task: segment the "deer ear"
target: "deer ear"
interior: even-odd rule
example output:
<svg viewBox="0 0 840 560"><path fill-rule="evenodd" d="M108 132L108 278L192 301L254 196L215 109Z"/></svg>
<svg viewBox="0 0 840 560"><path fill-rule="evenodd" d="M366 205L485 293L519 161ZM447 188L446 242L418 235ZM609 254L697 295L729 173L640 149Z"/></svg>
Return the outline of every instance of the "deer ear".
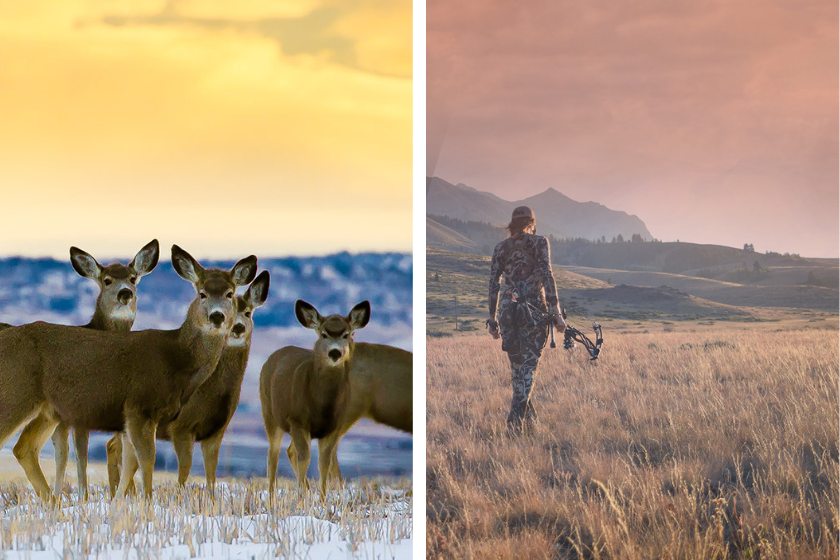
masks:
<svg viewBox="0 0 840 560"><path fill-rule="evenodd" d="M73 268L79 274L84 277L95 280L99 278L102 268L93 256L82 250L75 247L70 247L70 257Z"/></svg>
<svg viewBox="0 0 840 560"><path fill-rule="evenodd" d="M191 255L176 245L172 245L172 265L178 275L194 284L199 282L204 271L204 269Z"/></svg>
<svg viewBox="0 0 840 560"><path fill-rule="evenodd" d="M358 329L362 328L368 324L371 310L369 301L365 300L354 307L350 312L347 319L353 329Z"/></svg>
<svg viewBox="0 0 840 560"><path fill-rule="evenodd" d="M238 286L243 286L251 283L256 275L257 267L257 256L252 255L238 261L231 270L231 274L233 275L234 283Z"/></svg>
<svg viewBox="0 0 840 560"><path fill-rule="evenodd" d="M322 322L323 318L315 308L310 304L302 300L297 300L295 303L295 315L301 325L307 328L313 329L317 329Z"/></svg>
<svg viewBox="0 0 840 560"><path fill-rule="evenodd" d="M269 272L265 270L251 283L244 296L249 305L254 308L262 306L265 302L268 295L270 280Z"/></svg>
<svg viewBox="0 0 840 560"><path fill-rule="evenodd" d="M149 273L155 268L158 263L159 257L159 244L156 238L142 248L128 266L133 269L140 277Z"/></svg>

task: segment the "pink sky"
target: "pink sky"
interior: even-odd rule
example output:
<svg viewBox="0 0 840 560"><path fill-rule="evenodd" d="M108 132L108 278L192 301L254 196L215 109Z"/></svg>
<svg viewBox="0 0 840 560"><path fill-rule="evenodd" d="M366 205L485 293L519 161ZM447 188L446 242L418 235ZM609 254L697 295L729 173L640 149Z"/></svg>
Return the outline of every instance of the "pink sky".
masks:
<svg viewBox="0 0 840 560"><path fill-rule="evenodd" d="M838 5L837 1L769 0L675 2L671 0L648 0L635 2L571 1L514 3L498 0L427 1L427 172L453 183L462 182L513 201L553 187L578 201L592 200L641 217L655 238L737 246L752 242L757 251L773 250L815 257L838 257Z"/></svg>

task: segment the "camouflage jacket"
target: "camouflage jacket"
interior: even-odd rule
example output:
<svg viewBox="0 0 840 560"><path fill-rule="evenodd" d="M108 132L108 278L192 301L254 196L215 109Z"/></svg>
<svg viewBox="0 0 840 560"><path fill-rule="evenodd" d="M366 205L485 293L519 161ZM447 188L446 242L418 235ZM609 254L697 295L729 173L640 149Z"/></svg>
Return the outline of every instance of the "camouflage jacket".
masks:
<svg viewBox="0 0 840 560"><path fill-rule="evenodd" d="M489 308L491 316L495 316L501 287L500 280L503 273L506 292L517 287L517 283L524 280L528 288L527 298L541 307L557 305L558 301L556 286L551 267L549 245L548 240L543 236L528 234L521 234L514 237L510 237L496 245L491 262L491 274L489 286Z"/></svg>

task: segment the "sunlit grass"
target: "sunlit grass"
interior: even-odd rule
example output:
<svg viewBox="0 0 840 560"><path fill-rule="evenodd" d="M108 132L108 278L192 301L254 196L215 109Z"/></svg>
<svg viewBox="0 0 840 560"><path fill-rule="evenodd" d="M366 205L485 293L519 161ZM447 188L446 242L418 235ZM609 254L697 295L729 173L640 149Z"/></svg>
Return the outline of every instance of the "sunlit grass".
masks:
<svg viewBox="0 0 840 560"><path fill-rule="evenodd" d="M472 336L427 339L427 491L427 556L434 558L830 558L838 556L838 343L836 330L781 330L716 327L697 332L607 334L602 358L593 365L583 351L545 350L533 394L540 421L534 433L513 440L504 434L511 389L509 365L496 340Z"/></svg>

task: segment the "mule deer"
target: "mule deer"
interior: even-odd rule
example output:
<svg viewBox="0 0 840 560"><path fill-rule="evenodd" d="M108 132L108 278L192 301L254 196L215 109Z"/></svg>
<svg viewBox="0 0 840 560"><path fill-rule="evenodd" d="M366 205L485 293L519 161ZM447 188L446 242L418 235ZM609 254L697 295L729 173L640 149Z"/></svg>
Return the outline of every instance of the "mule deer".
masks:
<svg viewBox="0 0 840 560"><path fill-rule="evenodd" d="M217 463L221 441L238 404L241 387L248 359L253 329L253 311L264 304L268 295L270 278L268 271L263 271L249 287L244 295L236 298L237 310L236 317L225 349L215 371L195 392L183 407L176 419L170 421L164 420L159 424L156 436L158 440L171 440L178 459L178 483L184 485L191 471L193 446L196 441L201 443L207 487L213 496ZM116 492L121 476L120 468L122 443L119 433L107 443L109 481L112 497ZM132 477L136 468L136 462L130 472L123 472L122 476Z"/></svg>
<svg viewBox="0 0 840 560"><path fill-rule="evenodd" d="M319 439L319 468L321 480L321 493L325 495L330 477L342 481L337 459L337 446L340 439L360 418L365 417L410 433L412 429L412 353L389 346L353 342L353 332L367 324L370 314L370 306L367 300L355 306L347 317L332 315L324 318L308 303L298 299L295 305L295 314L301 325L318 331L318 339L313 350L286 346L270 356L261 370L260 393L262 412L269 443L267 466L270 496L274 492L277 466L283 435L289 431L292 441L287 452L300 486L308 488L306 476L310 458L309 444L312 438Z"/></svg>
<svg viewBox="0 0 840 560"><path fill-rule="evenodd" d="M159 245L156 239L143 247L127 266L117 262L106 266L100 265L95 258L86 252L75 247L70 247L70 257L73 268L80 275L96 282L99 289L99 294L96 300L94 315L85 328L118 332L130 331L136 316L136 290L141 277L149 273L156 267L159 257ZM59 423L52 437L55 449L56 477L53 491L56 498L60 496L62 490L69 452L68 438L69 434L69 426ZM86 474L89 431L81 428L75 428L74 435L79 492L82 497L87 497L87 483Z"/></svg>
<svg viewBox="0 0 840 560"><path fill-rule="evenodd" d="M144 494L150 498L155 454L155 431L160 420L174 417L193 393L215 370L225 346L235 317L234 294L236 287L250 283L256 273L256 257L252 255L239 261L231 271L204 268L179 246L172 246L172 263L177 273L195 286L196 293L181 327L172 331L150 330L115 333L38 322L0 331L0 447L20 426L25 426L14 452L39 496L49 500L49 487L38 462L39 451L58 423L87 430L126 431L131 445L123 451L136 454L141 468Z"/></svg>

